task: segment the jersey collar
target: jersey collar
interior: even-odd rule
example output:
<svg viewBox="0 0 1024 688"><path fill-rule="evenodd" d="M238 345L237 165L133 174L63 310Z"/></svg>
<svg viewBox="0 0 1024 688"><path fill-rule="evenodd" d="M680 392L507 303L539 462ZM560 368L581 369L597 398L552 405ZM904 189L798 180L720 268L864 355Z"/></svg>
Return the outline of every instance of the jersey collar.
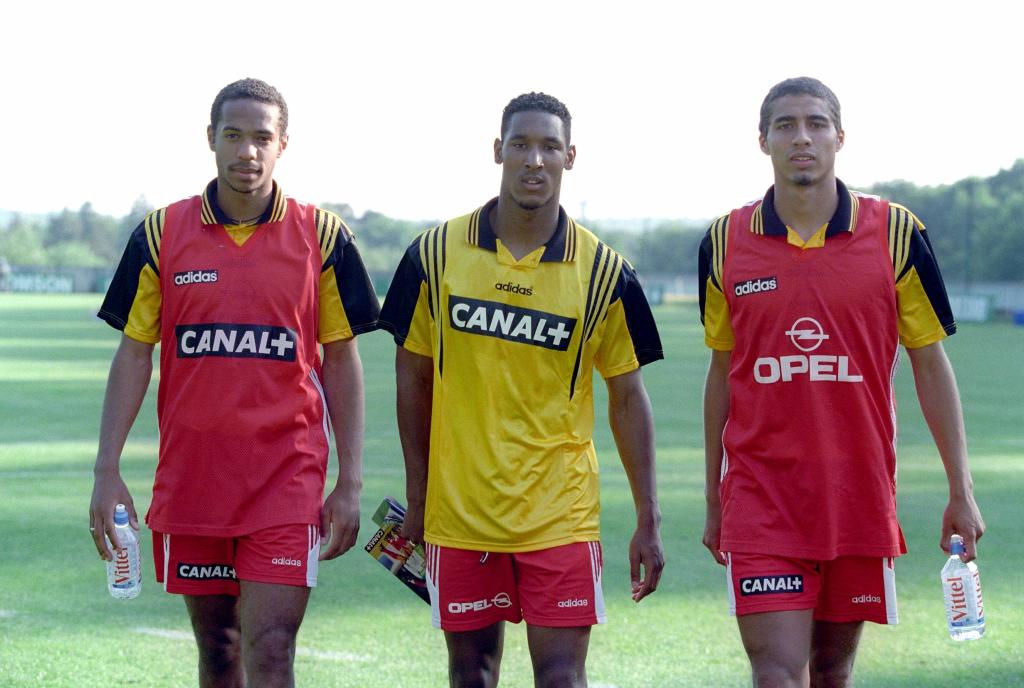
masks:
<svg viewBox="0 0 1024 688"><path fill-rule="evenodd" d="M856 198L840 180L836 178L836 183L838 195L838 205L831 219L829 220L825 234L826 239L845 232L853 233L856 225L858 203ZM788 233L788 228L778 215L774 206L774 185L767 192L760 206L752 218L751 231L757 234L786 237Z"/></svg>
<svg viewBox="0 0 1024 688"><path fill-rule="evenodd" d="M568 217L563 208L559 206L558 222L555 233L545 245L540 262L572 262L576 259L577 229L575 221ZM497 238L489 221L490 210L499 202L496 196L472 214L466 238L470 244L491 251L497 251Z"/></svg>
<svg viewBox="0 0 1024 688"><path fill-rule="evenodd" d="M226 215L217 202L217 180L213 179L207 186L202 195L201 221L203 225L234 225L233 219ZM263 224L271 222L279 222L283 220L287 211L286 198L276 181L273 181L272 200L265 211L254 224Z"/></svg>

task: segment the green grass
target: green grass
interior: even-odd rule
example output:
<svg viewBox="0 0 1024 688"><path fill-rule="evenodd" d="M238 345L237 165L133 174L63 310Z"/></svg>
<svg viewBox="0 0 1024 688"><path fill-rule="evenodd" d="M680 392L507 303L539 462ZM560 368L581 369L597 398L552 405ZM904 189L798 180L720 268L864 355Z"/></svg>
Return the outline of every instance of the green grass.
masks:
<svg viewBox="0 0 1024 688"><path fill-rule="evenodd" d="M148 567L142 597L130 602L113 601L105 592L105 575L85 529L99 415L107 368L119 335L93 317L100 298L94 295L48 296L0 295L0 662L0 686L194 686L196 655L182 601L157 589ZM1019 594L1024 581L1024 506L1024 414L1020 400L1024 381L1024 328L992 324L966 326L946 344L961 384L978 498L989 528L979 550L989 632L981 642L955 644L946 637L938 575L944 557L937 546L945 489L944 475L917 406L907 364L898 377L901 427L899 488L901 517L911 553L897 565L901 624L895 628L868 626L860 651L856 674L859 686L1024 686L1024 605ZM723 573L700 546L703 519L700 397L707 356L693 307L675 306L656 310L668 358L648 368L645 375L657 419L659 484L667 565L660 590L638 607L629 601L626 548L634 516L627 486L601 412L596 435L603 466L603 527L609 624L593 630L588 668L594 686L747 686L750 674L733 619L727 616ZM300 686L443 686L446 682L443 634L430 628L428 609L359 550L324 566L299 638L296 678ZM393 410L393 347L385 334L361 337L368 407L362 542L371 533L370 514L384 494L404 495L403 475ZM123 474L141 511L148 503L156 452L155 382L123 456ZM532 686L523 627L508 628L502 686ZM150 561L150 541L144 537L146 562Z"/></svg>

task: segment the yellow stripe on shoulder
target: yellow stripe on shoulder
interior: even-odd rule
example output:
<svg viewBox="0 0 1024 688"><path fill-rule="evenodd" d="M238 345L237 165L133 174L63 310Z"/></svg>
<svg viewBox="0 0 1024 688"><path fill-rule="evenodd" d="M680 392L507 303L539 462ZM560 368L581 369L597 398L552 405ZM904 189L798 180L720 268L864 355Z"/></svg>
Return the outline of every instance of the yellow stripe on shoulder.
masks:
<svg viewBox="0 0 1024 688"><path fill-rule="evenodd" d="M155 268L159 271L160 257L160 251L166 215L166 208L160 208L149 213L144 220L143 223L147 243Z"/></svg>
<svg viewBox="0 0 1024 688"><path fill-rule="evenodd" d="M338 215L330 211L315 207L314 213L317 235L321 253L322 261L325 265L334 251L339 237L346 241L352 237L352 232Z"/></svg>
<svg viewBox="0 0 1024 688"><path fill-rule="evenodd" d="M721 290L723 268L726 249L726 243L729 219L729 213L720 217L713 222L711 226L710 231L712 246L712 271L714 282Z"/></svg>
<svg viewBox="0 0 1024 688"><path fill-rule="evenodd" d="M920 230L924 227L920 220L909 210L900 204L890 203L889 210L888 237L888 247L894 270L894 277L898 281L906 270L909 257L911 240L915 224Z"/></svg>

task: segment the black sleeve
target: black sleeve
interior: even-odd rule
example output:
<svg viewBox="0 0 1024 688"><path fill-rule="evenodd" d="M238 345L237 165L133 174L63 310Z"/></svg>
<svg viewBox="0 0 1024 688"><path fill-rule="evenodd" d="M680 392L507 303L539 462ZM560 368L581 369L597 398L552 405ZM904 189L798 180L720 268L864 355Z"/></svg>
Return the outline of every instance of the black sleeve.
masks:
<svg viewBox="0 0 1024 688"><path fill-rule="evenodd" d="M393 335L396 344L403 346L408 335L418 302L421 284L426 279L419 253L420 239L416 239L404 254L397 268L388 290L379 319L379 326Z"/></svg>
<svg viewBox="0 0 1024 688"><path fill-rule="evenodd" d="M617 298L621 299L627 327L638 361L641 366L664 358L661 340L652 312L636 273L630 264L624 261L612 298L612 303Z"/></svg>
<svg viewBox="0 0 1024 688"><path fill-rule="evenodd" d="M706 301L706 295L707 285L709 277L714 281L714 272L712 268L713 253L711 228L709 228L700 244L698 254L698 296L700 321L703 326Z"/></svg>
<svg viewBox="0 0 1024 688"><path fill-rule="evenodd" d="M127 323L130 312L138 291L140 274L147 264L159 275L159 271L152 255L146 236L145 220L135 228L130 236L123 254L97 315L115 329L123 331Z"/></svg>
<svg viewBox="0 0 1024 688"><path fill-rule="evenodd" d="M915 224L911 234L908 259L902 273L897 277L897 281L912 267L916 269L917 274L933 310L947 335L953 335L956 331L956 325L940 270L926 231Z"/></svg>
<svg viewBox="0 0 1024 688"><path fill-rule="evenodd" d="M377 329L380 309L376 295L358 250L350 235L341 234L335 243L334 250L323 268L334 267L335 280L345 313L353 333L358 334Z"/></svg>

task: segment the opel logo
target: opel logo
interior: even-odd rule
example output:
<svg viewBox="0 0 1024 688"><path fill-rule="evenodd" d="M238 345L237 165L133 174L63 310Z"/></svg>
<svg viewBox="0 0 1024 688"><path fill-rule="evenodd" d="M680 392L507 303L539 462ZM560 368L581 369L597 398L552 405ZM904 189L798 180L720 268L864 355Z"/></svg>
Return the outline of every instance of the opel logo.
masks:
<svg viewBox="0 0 1024 688"><path fill-rule="evenodd" d="M804 352L810 352L816 350L824 340L829 339L829 335L825 334L820 323L814 319L809 317L803 317L795 321L791 328L784 333L790 337L792 344Z"/></svg>

